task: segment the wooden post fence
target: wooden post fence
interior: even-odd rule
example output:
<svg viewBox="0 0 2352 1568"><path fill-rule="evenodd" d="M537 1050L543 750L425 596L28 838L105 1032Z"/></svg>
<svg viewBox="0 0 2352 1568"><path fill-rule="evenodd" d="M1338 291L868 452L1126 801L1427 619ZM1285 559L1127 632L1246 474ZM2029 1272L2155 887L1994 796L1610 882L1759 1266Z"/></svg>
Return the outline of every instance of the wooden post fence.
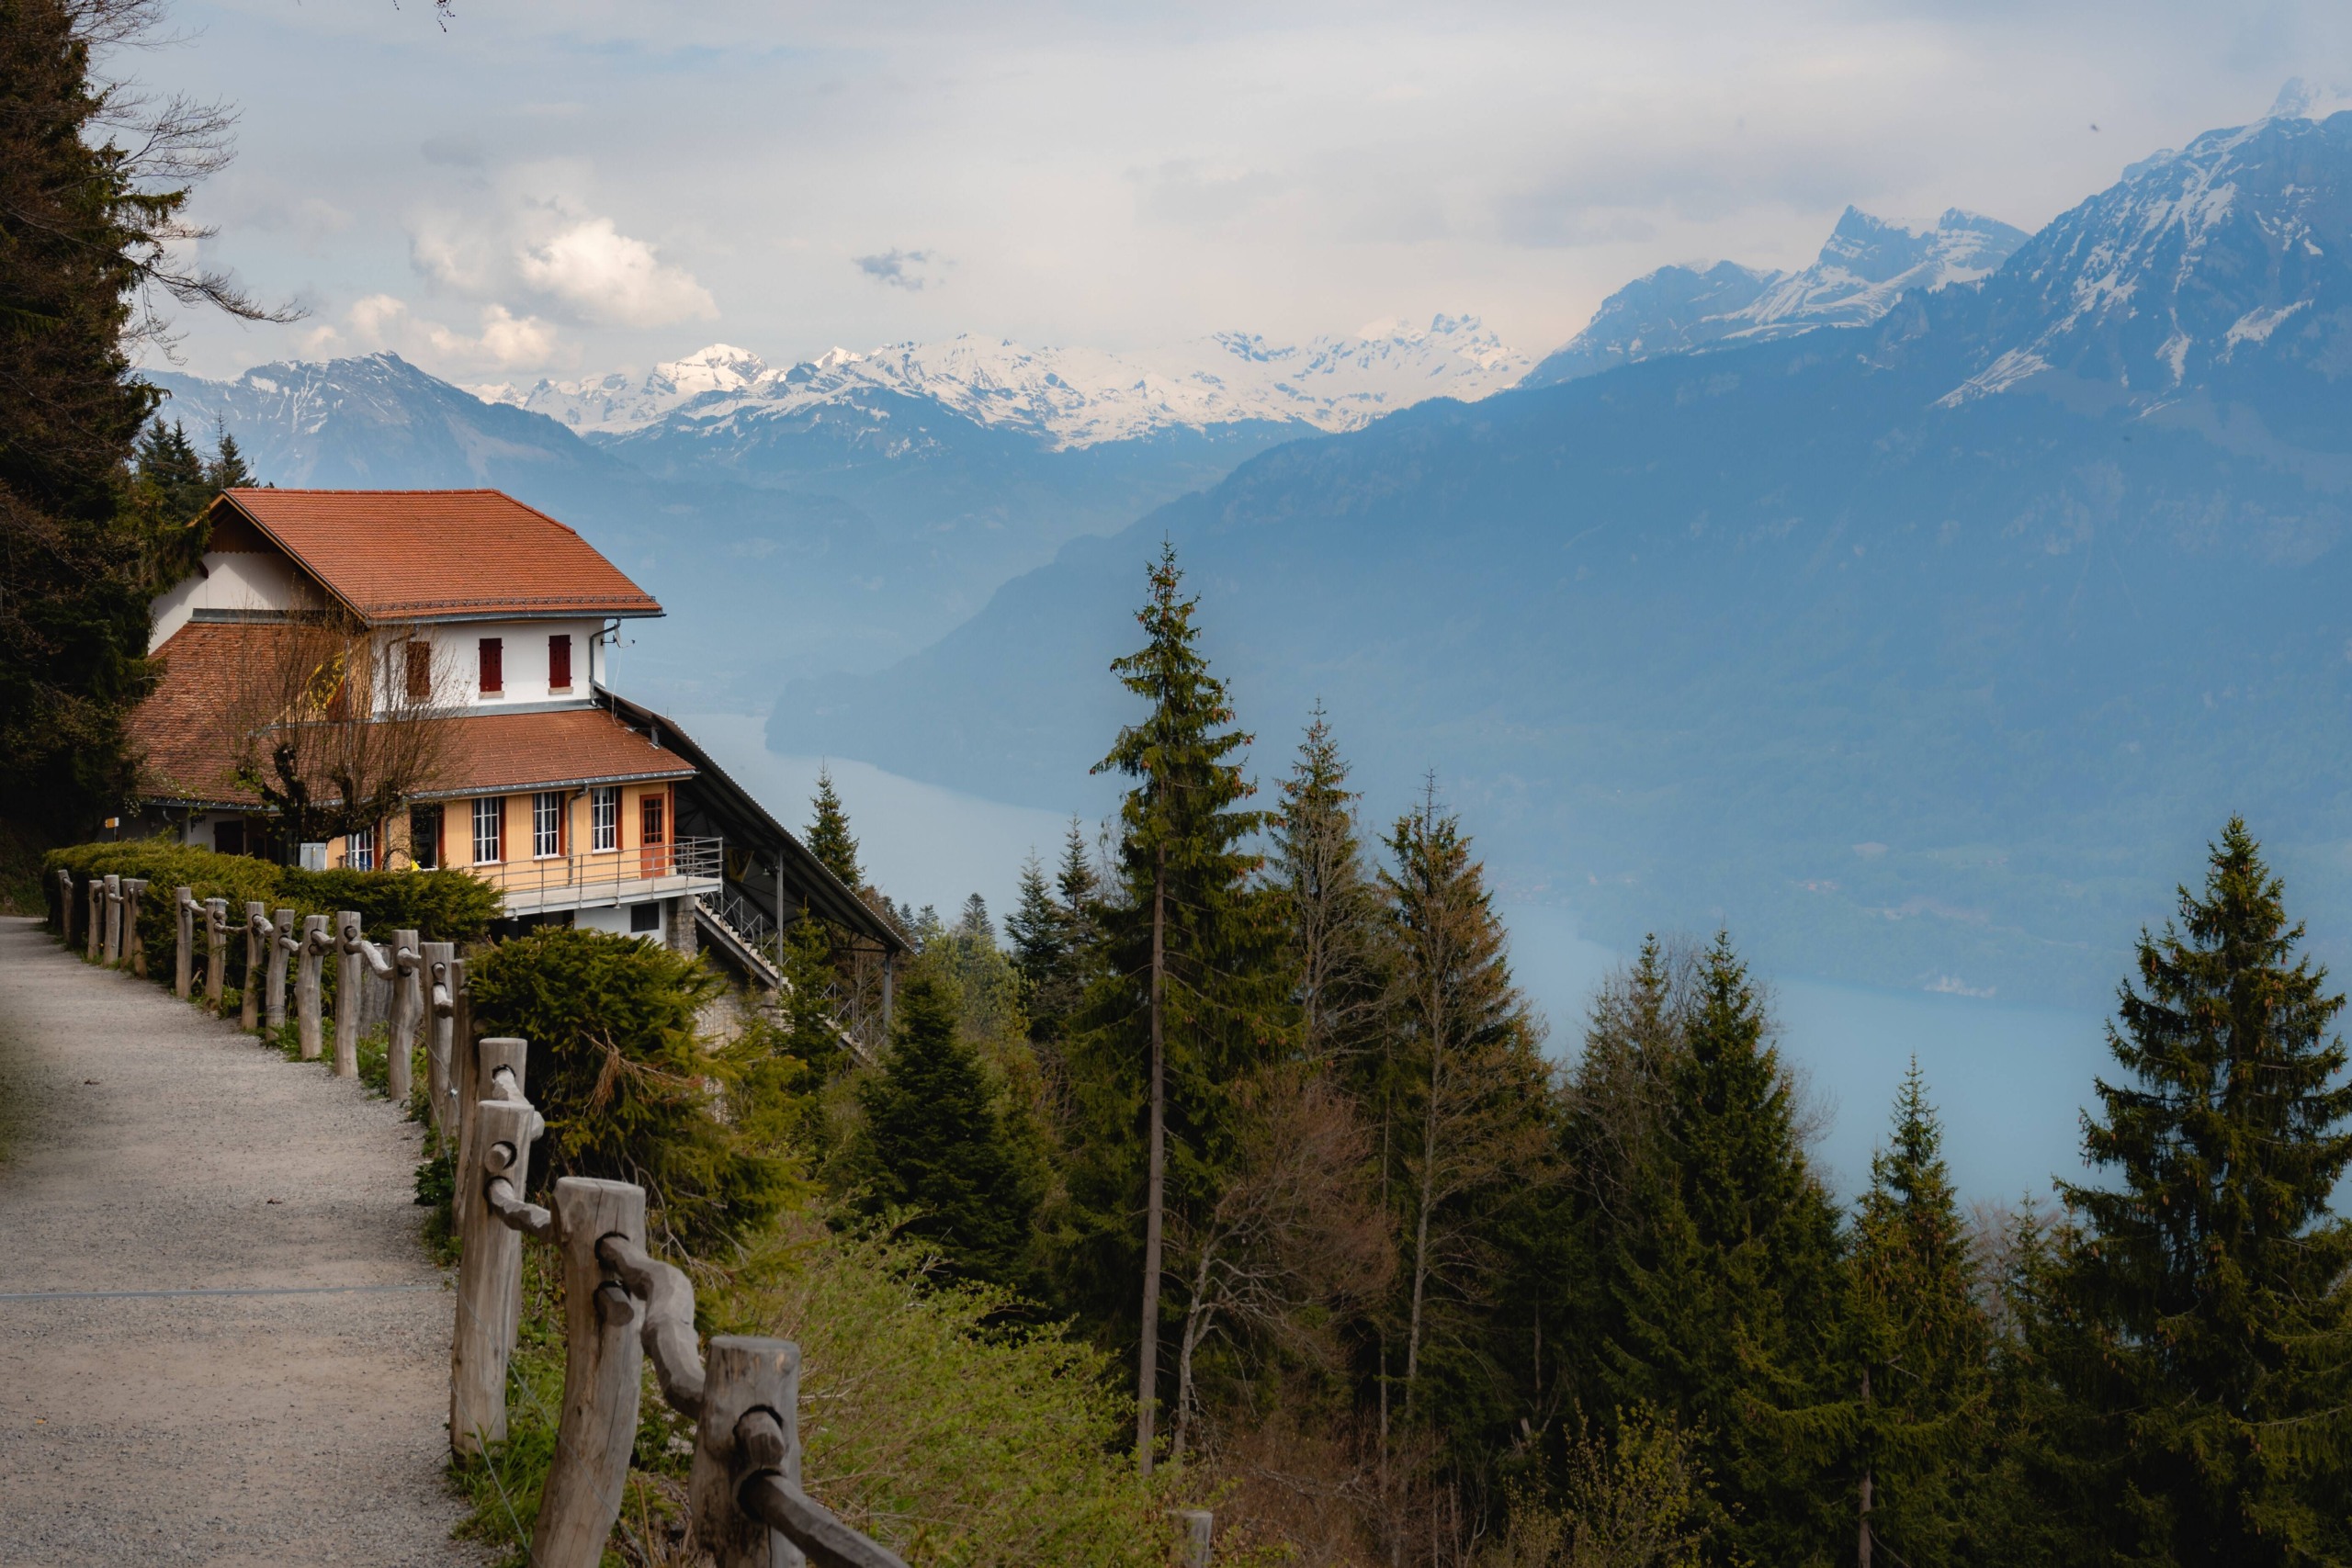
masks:
<svg viewBox="0 0 2352 1568"><path fill-rule="evenodd" d="M140 923L142 897L150 884L143 878L126 878L122 884L125 899L125 941L128 951L128 964L134 976L144 979L148 974L146 947Z"/></svg>
<svg viewBox="0 0 2352 1568"><path fill-rule="evenodd" d="M300 950L301 943L295 934L296 912L289 908L279 908L275 912L268 951L265 1021L267 1028L274 1036L283 1026L286 1020L286 1000L289 959Z"/></svg>
<svg viewBox="0 0 2352 1568"><path fill-rule="evenodd" d="M412 928L394 931L390 952L393 992L388 1026L389 1096L404 1110L413 1094L413 1056L419 1023L424 1012L421 970L420 933Z"/></svg>
<svg viewBox="0 0 2352 1568"><path fill-rule="evenodd" d="M206 940L206 972L205 998L208 1009L217 1014L220 1011L224 994L227 963L228 916L226 899L218 897L206 899L203 906Z"/></svg>
<svg viewBox="0 0 2352 1568"><path fill-rule="evenodd" d="M275 940L275 931L264 902L258 900L246 902L244 925L245 949L244 978L241 990L240 1026L252 1032L260 1026L264 986L266 944Z"/></svg>
<svg viewBox="0 0 2352 1568"><path fill-rule="evenodd" d="M88 926L85 943L85 957L94 963L101 960L104 948L104 930L106 919L105 889L102 878L94 876L89 879L85 894Z"/></svg>
<svg viewBox="0 0 2352 1568"><path fill-rule="evenodd" d="M456 1122L451 1077L453 1025L457 1004L452 989L463 990L462 978L453 981L451 973L455 959L455 945L445 942L420 944L422 973L427 1009L427 1091L431 1124L446 1148L449 1145Z"/></svg>
<svg viewBox="0 0 2352 1568"><path fill-rule="evenodd" d="M508 1363L518 1323L522 1235L491 1209L487 1195L495 1192L519 1204L526 1186L531 1144L542 1127L537 1112L519 1097L486 1102L477 1110L476 1125L483 1137L474 1163L462 1168L458 1190L482 1191L486 1201L475 1204L459 1229L462 1247L452 1348L450 1442L460 1454L477 1454L506 1436L504 1400ZM543 1209L529 1217L542 1235L549 1223Z"/></svg>
<svg viewBox="0 0 2352 1568"><path fill-rule="evenodd" d="M120 875L107 873L103 878L103 899L105 910L105 922L103 942L103 962L110 967L119 965L123 956L122 930L123 898Z"/></svg>
<svg viewBox="0 0 2352 1568"><path fill-rule="evenodd" d="M175 994L184 1000L192 997L195 930L195 908L192 887L181 886L175 888Z"/></svg>
<svg viewBox="0 0 2352 1568"><path fill-rule="evenodd" d="M73 945L75 924L76 890L71 870L60 868L56 874L60 887L60 940L62 944L69 948Z"/></svg>
<svg viewBox="0 0 2352 1568"><path fill-rule="evenodd" d="M325 915L304 916L295 989L300 1058L306 1061L318 1060L322 1052L321 964L333 943Z"/></svg>
<svg viewBox="0 0 2352 1568"><path fill-rule="evenodd" d="M361 990L362 947L359 913L346 910L334 915L335 948L337 954L337 995L334 1011L334 1051L332 1070L336 1077L356 1077L357 1072L356 1044L362 1010Z"/></svg>

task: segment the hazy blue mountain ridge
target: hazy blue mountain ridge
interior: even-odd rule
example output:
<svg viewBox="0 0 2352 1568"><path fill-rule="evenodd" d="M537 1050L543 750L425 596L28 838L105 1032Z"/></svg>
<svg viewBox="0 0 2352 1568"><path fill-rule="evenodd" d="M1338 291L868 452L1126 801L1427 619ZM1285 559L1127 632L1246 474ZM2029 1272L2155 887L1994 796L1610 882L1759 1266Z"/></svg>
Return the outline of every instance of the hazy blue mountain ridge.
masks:
<svg viewBox="0 0 2352 1568"><path fill-rule="evenodd" d="M2226 812L2244 809L2280 855L2324 949L2342 956L2352 924L2346 678L2352 675L2352 420L2341 372L2352 326L2352 115L2214 132L2059 218L1986 281L1904 294L1877 323L1648 361L1470 404L1424 404L1357 433L1285 445L1111 539L1078 541L937 646L881 675L792 686L770 723L779 750L829 752L1040 806L1093 802L1083 776L1127 712L1103 666L1129 642L1144 560L1164 534L1176 539L1204 602L1205 637L1273 773L1318 695L1358 759L1376 820L1434 766L1509 883L1575 906L1606 942L1728 921L1770 969L1884 984L2097 1002Z"/></svg>
<svg viewBox="0 0 2352 1568"><path fill-rule="evenodd" d="M1531 370L1522 386L1550 385L1628 363L1728 344L1774 340L1826 326L1863 326L1882 317L1905 292L1974 281L1989 274L2027 238L2022 230L1953 208L1927 231L1916 233L1849 206L1811 266L1794 273L1752 268L1725 261L1704 266L1668 265L1645 276L1608 297L1581 333Z"/></svg>

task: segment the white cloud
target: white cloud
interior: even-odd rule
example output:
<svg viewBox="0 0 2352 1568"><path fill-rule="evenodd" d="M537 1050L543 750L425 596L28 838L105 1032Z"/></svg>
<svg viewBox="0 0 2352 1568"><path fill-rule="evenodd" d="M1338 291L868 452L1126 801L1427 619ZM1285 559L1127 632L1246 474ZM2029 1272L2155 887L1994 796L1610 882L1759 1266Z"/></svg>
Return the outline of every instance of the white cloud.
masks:
<svg viewBox="0 0 2352 1568"><path fill-rule="evenodd" d="M643 327L716 318L718 312L713 297L686 269L662 263L647 243L619 232L610 218L592 218L571 223L541 243L525 245L516 259L523 282L568 305L590 321Z"/></svg>
<svg viewBox="0 0 2352 1568"><path fill-rule="evenodd" d="M480 332L469 333L418 316L405 300L379 292L360 298L345 310L341 326L321 321L300 339L306 355L390 350L437 372L541 369L567 357L555 325L535 315L517 316L505 305L493 302L481 308Z"/></svg>

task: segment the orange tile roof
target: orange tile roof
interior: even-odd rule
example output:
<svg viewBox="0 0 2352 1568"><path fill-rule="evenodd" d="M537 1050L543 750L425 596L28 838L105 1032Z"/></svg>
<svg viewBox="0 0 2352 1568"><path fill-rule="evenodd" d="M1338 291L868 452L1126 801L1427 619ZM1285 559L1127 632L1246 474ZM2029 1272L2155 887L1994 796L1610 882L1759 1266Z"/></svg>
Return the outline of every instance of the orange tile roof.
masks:
<svg viewBox="0 0 2352 1568"><path fill-rule="evenodd" d="M643 616L663 614L660 604L567 525L497 491L311 491L255 488L229 491L217 504L233 508L304 566L351 608L370 622L520 616L589 615Z"/></svg>
<svg viewBox="0 0 2352 1568"><path fill-rule="evenodd" d="M224 719L239 664L267 656L272 626L192 621L156 650L164 670L157 690L131 714L127 729L145 758L142 793L147 798L187 804L260 808L259 795L233 783L235 738ZM661 748L603 708L582 707L531 712L469 712L450 719L451 733L439 774L424 795L429 798L510 793L564 786L693 777L697 770L683 755Z"/></svg>
<svg viewBox="0 0 2352 1568"><path fill-rule="evenodd" d="M695 770L683 756L660 748L602 708L576 708L545 712L474 714L453 720L454 733L446 763L427 797L508 793L568 785L693 777Z"/></svg>
<svg viewBox="0 0 2352 1568"><path fill-rule="evenodd" d="M133 744L143 755L141 791L149 798L189 803L260 807L259 795L231 782L234 765L233 739L222 718L235 683L232 671L254 659L268 657L268 640L277 629L267 625L190 623L155 650L164 669L157 688L130 715L125 727Z"/></svg>

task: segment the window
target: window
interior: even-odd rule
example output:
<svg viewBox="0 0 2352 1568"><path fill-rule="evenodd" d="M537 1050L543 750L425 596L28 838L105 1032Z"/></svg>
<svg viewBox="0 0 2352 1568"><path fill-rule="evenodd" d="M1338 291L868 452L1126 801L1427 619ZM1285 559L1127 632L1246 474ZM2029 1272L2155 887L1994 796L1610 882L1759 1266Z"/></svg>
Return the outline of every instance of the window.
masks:
<svg viewBox="0 0 2352 1568"><path fill-rule="evenodd" d="M376 868L376 834L373 827L345 836L345 862L347 868L370 872Z"/></svg>
<svg viewBox="0 0 2352 1568"><path fill-rule="evenodd" d="M548 640L548 683L551 691L569 691L572 685L571 666L572 637L568 634L550 637Z"/></svg>
<svg viewBox="0 0 2352 1568"><path fill-rule="evenodd" d="M563 800L562 792L539 792L533 796L533 853L535 858L551 858L561 854L561 825Z"/></svg>
<svg viewBox="0 0 2352 1568"><path fill-rule="evenodd" d="M480 638L480 690L484 696L503 694L503 639L494 637Z"/></svg>
<svg viewBox="0 0 2352 1568"><path fill-rule="evenodd" d="M412 638L403 644L405 661L405 695L412 702L428 701L432 695L432 650L430 643Z"/></svg>
<svg viewBox="0 0 2352 1568"><path fill-rule="evenodd" d="M591 789L592 852L617 851L620 791L617 786L598 786Z"/></svg>
<svg viewBox="0 0 2352 1568"><path fill-rule="evenodd" d="M413 865L422 870L439 869L441 863L441 838L443 828L443 808L437 806L413 807L410 813L410 851Z"/></svg>
<svg viewBox="0 0 2352 1568"><path fill-rule="evenodd" d="M502 846L504 804L503 797L477 798L472 804L474 863L481 864L499 863L503 858Z"/></svg>
<svg viewBox="0 0 2352 1568"><path fill-rule="evenodd" d="M217 853L227 855L243 855L245 852L245 823L241 819L222 819L213 824L214 849Z"/></svg>
<svg viewBox="0 0 2352 1568"><path fill-rule="evenodd" d="M632 933L652 933L661 931L662 908L660 902L648 902L630 906L630 930Z"/></svg>

